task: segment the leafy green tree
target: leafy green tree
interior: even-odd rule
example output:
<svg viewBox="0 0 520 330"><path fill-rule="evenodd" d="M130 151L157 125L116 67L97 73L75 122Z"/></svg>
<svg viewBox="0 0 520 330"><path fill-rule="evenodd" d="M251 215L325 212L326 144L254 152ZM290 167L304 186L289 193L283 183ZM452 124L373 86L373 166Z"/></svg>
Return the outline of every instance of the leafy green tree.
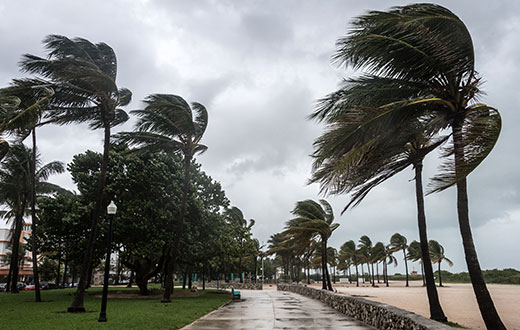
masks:
<svg viewBox="0 0 520 330"><path fill-rule="evenodd" d="M180 96L169 94L152 94L145 99L146 109L132 111L131 113L139 117L138 121L133 132L120 132L116 137L117 141L125 142L142 150L155 151L163 151L169 153L181 153L184 157L184 183L181 210L178 220L178 227L182 230L188 198L190 177L190 164L195 155L206 151L207 147L200 143L207 126L208 118L207 110L202 104L194 102L190 105ZM166 302L170 301L170 296L173 289L173 273L175 261L175 255L178 251L182 232L178 232L174 237L169 253L170 257L166 269L166 286L162 301Z"/></svg>
<svg viewBox="0 0 520 330"><path fill-rule="evenodd" d="M357 150L350 157L359 158L361 148L370 148L370 141L375 137L385 136L388 127L409 127L409 123L422 118L433 117L428 126L428 132L441 133L447 128L451 129L451 140L442 156L445 162L441 168L442 172L433 179L433 191L441 191L453 185L457 186L457 207L459 224L469 273L482 316L487 327L495 329L506 329L496 310L484 280L474 245L469 221L468 200L466 177L486 158L496 143L501 129L500 113L494 108L478 102L481 80L475 69L475 55L470 33L462 21L448 9L434 4L413 4L407 6L395 7L387 11L372 11L353 20L353 30L338 42L338 49L335 58L339 63L365 69L369 73L358 80L365 80L373 87L377 86L384 87L378 91L371 87L358 95L357 103L361 97L378 100L374 107L363 107L363 102L347 110L352 104L343 99L343 91L334 94L328 101L334 109L320 113L319 118L348 118L353 133L363 132L363 134L350 134L336 138L335 145L344 150ZM431 317L439 320L441 315L437 314ZM325 173L331 179L334 175ZM345 114L340 115L337 108Z"/></svg>
<svg viewBox="0 0 520 330"><path fill-rule="evenodd" d="M442 283L441 270L441 263L444 259L445 260L451 268L453 266L453 262L448 258L445 256L444 251L444 247L436 241L434 240L430 240L429 243L429 248L432 262L438 264L439 286L443 287Z"/></svg>
<svg viewBox="0 0 520 330"><path fill-rule="evenodd" d="M321 244L322 281L322 289L333 291L328 273L327 264L327 242L335 229L340 225L334 222L334 216L332 208L328 202L321 199L319 203L312 200L306 200L297 202L295 207L291 213L297 217L288 221L286 227L285 232L292 235L303 235L307 238L309 235L319 237Z"/></svg>
<svg viewBox="0 0 520 330"><path fill-rule="evenodd" d="M104 43L94 44L85 39L79 38L70 39L66 37L57 35L49 35L44 40L45 47L49 51L47 59L28 54L23 56L21 63L22 70L38 75L49 81L55 93L50 102L46 117L52 122L60 125L76 123L88 122L92 129L103 128L104 134L103 159L95 206L92 213L92 222L88 245L82 266L79 284L72 303L68 310L70 312L84 312L84 294L87 284L88 271L91 265L92 256L97 235L97 229L100 215L106 204L105 198L106 168L108 163L111 127L126 121L129 116L119 107L128 105L131 100L131 92L124 88L119 89L116 84L117 68L117 62L115 53L111 47Z"/></svg>

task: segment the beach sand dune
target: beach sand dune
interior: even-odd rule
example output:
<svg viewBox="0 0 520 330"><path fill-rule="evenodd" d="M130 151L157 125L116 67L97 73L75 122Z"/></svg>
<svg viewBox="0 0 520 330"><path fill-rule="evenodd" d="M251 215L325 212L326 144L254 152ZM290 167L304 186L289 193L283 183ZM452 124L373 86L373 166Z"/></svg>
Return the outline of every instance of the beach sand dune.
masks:
<svg viewBox="0 0 520 330"><path fill-rule="evenodd" d="M368 283L358 287L354 285L337 283L334 287L340 293L358 296L395 306L424 316L429 317L429 309L426 290L422 285L422 281L410 281L410 287L405 287L405 281L390 281L390 288L381 283L376 287L371 287ZM485 329L471 284L456 284L448 283L443 287L437 287L442 307L449 320L471 329ZM520 285L510 285L488 284L488 287L500 316L508 329L515 329L520 330ZM321 288L320 284L313 284L313 287Z"/></svg>

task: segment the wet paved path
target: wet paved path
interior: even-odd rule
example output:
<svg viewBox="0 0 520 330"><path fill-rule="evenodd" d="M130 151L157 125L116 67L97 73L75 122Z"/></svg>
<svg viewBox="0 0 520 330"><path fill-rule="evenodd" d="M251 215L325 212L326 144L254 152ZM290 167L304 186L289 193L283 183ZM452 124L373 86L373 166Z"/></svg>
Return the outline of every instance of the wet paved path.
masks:
<svg viewBox="0 0 520 330"><path fill-rule="evenodd" d="M209 314L183 329L191 330L228 329L232 330L239 329L346 329L350 330L359 329L375 329L340 313L320 302L294 293L281 291L269 290L260 291L250 290L241 290L242 301L234 302L220 309Z"/></svg>

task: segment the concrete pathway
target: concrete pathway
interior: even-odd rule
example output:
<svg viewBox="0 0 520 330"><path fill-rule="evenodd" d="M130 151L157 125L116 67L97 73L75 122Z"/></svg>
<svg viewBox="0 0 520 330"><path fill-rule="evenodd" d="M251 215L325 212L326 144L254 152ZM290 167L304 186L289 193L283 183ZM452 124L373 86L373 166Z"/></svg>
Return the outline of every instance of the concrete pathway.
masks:
<svg viewBox="0 0 520 330"><path fill-rule="evenodd" d="M281 291L269 290L260 291L250 290L240 290L242 299L221 308L196 321L183 329L191 330L228 329L232 330L239 329L346 329L350 330L365 329L375 329L340 313L320 302L294 293Z"/></svg>

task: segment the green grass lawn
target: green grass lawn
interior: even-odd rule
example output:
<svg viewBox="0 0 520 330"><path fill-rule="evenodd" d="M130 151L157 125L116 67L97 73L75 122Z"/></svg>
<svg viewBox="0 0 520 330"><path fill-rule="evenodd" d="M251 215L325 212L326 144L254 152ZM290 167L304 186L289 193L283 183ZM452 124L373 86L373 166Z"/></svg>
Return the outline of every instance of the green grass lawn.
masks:
<svg viewBox="0 0 520 330"><path fill-rule="evenodd" d="M0 329L176 329L190 323L205 314L217 308L231 299L230 294L219 293L213 290L206 290L202 295L195 297L174 297L171 303L163 304L157 297L151 298L109 298L107 306L107 323L98 323L98 319L101 302L101 287L88 289L85 301L86 314L73 314L65 313L71 302L74 289L69 289L42 291L42 303L34 303L34 292L30 291L18 294L0 293ZM136 291L136 287L129 289L128 288L110 288L109 292L120 291Z"/></svg>

